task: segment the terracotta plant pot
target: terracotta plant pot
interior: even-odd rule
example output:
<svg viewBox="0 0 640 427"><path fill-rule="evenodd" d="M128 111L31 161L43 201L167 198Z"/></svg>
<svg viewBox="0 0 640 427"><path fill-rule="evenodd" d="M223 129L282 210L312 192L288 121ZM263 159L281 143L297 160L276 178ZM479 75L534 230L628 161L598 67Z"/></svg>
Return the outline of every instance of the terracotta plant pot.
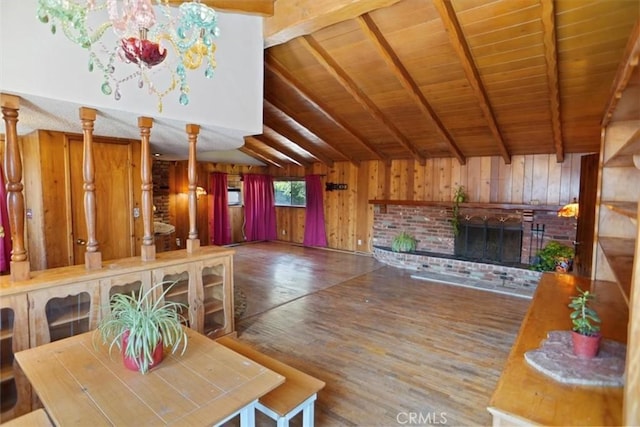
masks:
<svg viewBox="0 0 640 427"><path fill-rule="evenodd" d="M123 334L122 340L122 354L124 366L129 369L135 371L139 371L139 365L135 357L130 357L125 355L125 349L128 342L129 333L128 331ZM149 365L149 369L150 369L156 366L163 360L164 353L163 344L161 340L156 346L152 355L153 357L153 362Z"/></svg>
<svg viewBox="0 0 640 427"><path fill-rule="evenodd" d="M601 335L599 334L592 336L585 335L578 333L574 331L572 331L573 353L580 358L589 359L594 358L598 353L601 339Z"/></svg>

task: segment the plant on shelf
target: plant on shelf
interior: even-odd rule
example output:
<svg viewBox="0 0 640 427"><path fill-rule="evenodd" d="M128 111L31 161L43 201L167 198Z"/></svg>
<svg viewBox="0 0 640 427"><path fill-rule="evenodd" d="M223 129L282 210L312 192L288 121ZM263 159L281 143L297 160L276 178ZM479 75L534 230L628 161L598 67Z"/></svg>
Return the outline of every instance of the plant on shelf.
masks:
<svg viewBox="0 0 640 427"><path fill-rule="evenodd" d="M578 295L571 298L571 302L567 306L573 310L569 316L573 324L572 333L573 350L575 355L582 358L592 358L596 356L598 351L601 337L600 332L600 327L601 319L595 310L591 307L591 303L595 300L595 294L588 291L583 291L577 287Z"/></svg>
<svg viewBox="0 0 640 427"><path fill-rule="evenodd" d="M453 200L452 215L451 223L453 228L454 236L459 236L459 210L460 204L466 201L467 196L464 190L464 186L458 186L454 194Z"/></svg>
<svg viewBox="0 0 640 427"><path fill-rule="evenodd" d="M574 254L574 249L568 246L555 241L551 241L542 249L538 251L530 267L532 270L541 271L551 271L566 272L572 269Z"/></svg>
<svg viewBox="0 0 640 427"><path fill-rule="evenodd" d="M417 242L415 237L409 234L403 231L393 239L391 248L393 252L414 252L416 248Z"/></svg>
<svg viewBox="0 0 640 427"><path fill-rule="evenodd" d="M165 301L165 297L176 282L170 283L158 298L153 297L158 289L162 289L168 282L163 282L155 285L146 291L141 290L130 294L117 293L112 296L110 302L110 312L98 325L96 332L100 333L104 344L109 343L109 352L116 346L120 349L126 367L133 370L137 370L144 374L152 367L158 364L163 359L164 346L171 347L174 354L182 343L182 354L186 349L188 339L182 324L187 322L181 312L188 307L183 303Z"/></svg>

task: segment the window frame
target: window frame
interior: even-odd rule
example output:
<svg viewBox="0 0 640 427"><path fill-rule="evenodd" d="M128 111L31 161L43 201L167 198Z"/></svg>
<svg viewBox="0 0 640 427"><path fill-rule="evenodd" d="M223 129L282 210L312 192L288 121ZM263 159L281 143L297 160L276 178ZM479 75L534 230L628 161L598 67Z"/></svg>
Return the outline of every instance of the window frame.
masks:
<svg viewBox="0 0 640 427"><path fill-rule="evenodd" d="M304 178L290 177L283 178L281 177L274 177L273 179L274 199L275 207L306 208L306 182ZM277 196L276 183L287 183L291 184L295 182L296 183L301 183L304 189L304 199L302 204L292 204L293 201L291 196L289 204L278 202Z"/></svg>

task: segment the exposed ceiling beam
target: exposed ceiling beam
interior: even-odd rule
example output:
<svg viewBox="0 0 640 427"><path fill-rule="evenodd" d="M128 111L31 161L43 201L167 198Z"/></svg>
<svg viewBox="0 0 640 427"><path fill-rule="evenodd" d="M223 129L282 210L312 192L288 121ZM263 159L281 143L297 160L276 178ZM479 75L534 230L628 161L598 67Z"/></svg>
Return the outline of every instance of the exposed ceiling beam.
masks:
<svg viewBox="0 0 640 427"><path fill-rule="evenodd" d="M438 10L445 28L449 36L451 43L459 58L467 78L479 102L479 106L482 110L489 127L498 144L498 147L505 164L511 164L511 156L507 148L498 126L496 119L485 89L473 60L472 56L450 0L432 0Z"/></svg>
<svg viewBox="0 0 640 427"><path fill-rule="evenodd" d="M278 141L271 138L265 134L260 135L256 135L249 137L259 142L266 145L279 152L283 155L291 159L293 163L295 163L305 168L309 167L310 165L304 158L304 157L296 153ZM265 130L270 130L265 126L264 126Z"/></svg>
<svg viewBox="0 0 640 427"><path fill-rule="evenodd" d="M444 139L447 144L452 155L457 158L461 165L466 164L466 159L454 140L441 121L409 73L386 40L372 18L368 15L364 15L356 19L358 23L365 34L374 44L380 54L396 77L410 94L424 114L431 118L435 125L437 130Z"/></svg>
<svg viewBox="0 0 640 427"><path fill-rule="evenodd" d="M284 43L297 37L310 34L328 26L351 19L374 10L392 5L401 0L278 0L275 4L275 14L264 21L264 38L265 48Z"/></svg>
<svg viewBox="0 0 640 427"><path fill-rule="evenodd" d="M320 140L332 149L351 162L355 165L359 165L359 161L355 159L333 144L328 142L326 139L322 138L317 130L313 128L315 122L312 121L309 126L300 122L297 117L297 113L292 110L285 105L278 103L271 102L269 99L269 103L286 115L309 133L313 134Z"/></svg>
<svg viewBox="0 0 640 427"><path fill-rule="evenodd" d="M317 112L321 113L329 120L335 124L352 137L363 147L371 153L379 160L384 160L385 156L375 147L369 143L352 127L344 120L339 118L338 114L334 111L326 104L321 101L314 99L312 95L308 92L300 82L274 58L267 51L265 59L265 67L272 72L286 84L294 90L301 97L315 108ZM341 152L336 146L330 143L327 139L323 139L326 143L331 145L336 150Z"/></svg>
<svg viewBox="0 0 640 427"><path fill-rule="evenodd" d="M265 116L264 120L264 124L270 128L275 132L286 138L295 144L301 147L327 166L332 167L334 162L333 160L325 155L318 152L318 147L314 146L295 131L287 126L282 125L282 123L270 120L268 116ZM289 121L294 123L299 126L298 122L291 118L284 112L274 105L265 99L263 103L280 114L289 118Z"/></svg>
<svg viewBox="0 0 640 427"><path fill-rule="evenodd" d="M556 154L556 159L559 163L564 161L564 151L560 115L560 98L558 84L557 51L555 24L555 13L553 0L542 0L542 13L543 33L547 78L549 90L551 121L554 143Z"/></svg>
<svg viewBox="0 0 640 427"><path fill-rule="evenodd" d="M246 136L245 139L245 146L239 147L238 150L252 157L265 162L266 163L270 164L279 168L283 167L279 162L279 160L277 160L265 153L260 152L256 149L247 147L246 144Z"/></svg>
<svg viewBox="0 0 640 427"><path fill-rule="evenodd" d="M200 0L200 2L216 10L259 15L269 17L274 15L274 0ZM176 4L176 5L187 2L182 0L169 0L169 4Z"/></svg>
<svg viewBox="0 0 640 427"><path fill-rule="evenodd" d="M382 112L374 103L357 85L337 63L320 45L312 36L304 36L299 39L302 44L316 59L354 98L359 103L374 117L381 123L394 138L397 142L410 152L413 157L421 164L425 165L425 158L417 150L413 145L399 130L390 120L386 118Z"/></svg>

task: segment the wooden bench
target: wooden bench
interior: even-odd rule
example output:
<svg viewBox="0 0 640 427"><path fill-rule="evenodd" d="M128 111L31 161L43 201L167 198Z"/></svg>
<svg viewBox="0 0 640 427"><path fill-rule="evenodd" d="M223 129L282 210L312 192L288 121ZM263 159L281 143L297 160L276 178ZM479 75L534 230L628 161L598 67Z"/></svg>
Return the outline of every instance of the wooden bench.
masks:
<svg viewBox="0 0 640 427"><path fill-rule="evenodd" d="M302 411L302 427L310 427L314 426L314 403L317 397L317 393L325 386L324 382L262 353L231 337L227 336L216 339L219 343L236 352L285 377L285 382L259 399L257 406L258 410L276 421L278 427L285 427L289 425L289 420Z"/></svg>
<svg viewBox="0 0 640 427"><path fill-rule="evenodd" d="M33 411L20 416L2 424L2 427L53 427L53 425L44 409L40 408Z"/></svg>

